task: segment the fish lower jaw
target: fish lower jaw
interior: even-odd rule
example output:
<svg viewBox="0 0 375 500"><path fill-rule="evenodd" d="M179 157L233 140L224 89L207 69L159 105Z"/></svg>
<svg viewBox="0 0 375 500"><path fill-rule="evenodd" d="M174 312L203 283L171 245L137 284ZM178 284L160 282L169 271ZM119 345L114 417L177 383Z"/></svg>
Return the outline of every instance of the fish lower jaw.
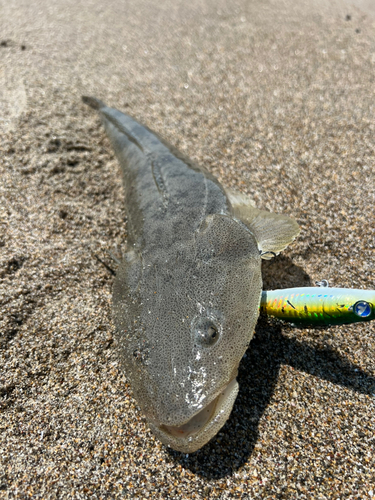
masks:
<svg viewBox="0 0 375 500"><path fill-rule="evenodd" d="M159 426L150 422L150 428L159 439L165 444L178 451L185 453L191 453L199 449L211 439L217 433L227 420L231 412L233 405L238 393L238 384L235 377L220 392L216 398L187 422L180 426L170 426L163 424Z"/></svg>

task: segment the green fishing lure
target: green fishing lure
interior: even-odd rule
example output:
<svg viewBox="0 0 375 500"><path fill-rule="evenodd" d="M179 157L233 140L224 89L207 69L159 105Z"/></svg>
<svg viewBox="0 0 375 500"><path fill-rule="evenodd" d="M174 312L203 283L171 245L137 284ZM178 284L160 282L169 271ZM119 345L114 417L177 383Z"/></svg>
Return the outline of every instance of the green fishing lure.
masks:
<svg viewBox="0 0 375 500"><path fill-rule="evenodd" d="M337 288L331 288L327 286L319 287L302 287L267 291L263 291L260 306L260 312L298 325L306 325L321 326L336 325L375 320L375 290L368 290Z"/></svg>

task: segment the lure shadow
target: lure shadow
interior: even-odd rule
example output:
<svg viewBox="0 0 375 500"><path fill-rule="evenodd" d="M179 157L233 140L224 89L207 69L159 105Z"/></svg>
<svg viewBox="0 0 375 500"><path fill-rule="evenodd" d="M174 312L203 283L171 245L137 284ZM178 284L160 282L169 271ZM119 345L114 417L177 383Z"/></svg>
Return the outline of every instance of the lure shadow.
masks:
<svg viewBox="0 0 375 500"><path fill-rule="evenodd" d="M240 390L230 418L222 429L210 442L197 452L187 455L168 449L171 460L180 464L192 472L208 479L219 479L230 475L245 463L253 452L259 436L259 422L274 393L281 364L287 364L296 369L363 394L375 394L375 378L367 374L360 368L351 363L332 348L323 346L314 347L295 339L282 334L282 324L262 316L258 322L255 335L240 365L238 379ZM288 284L282 283L280 287L301 285L301 281L294 284L294 280ZM290 265L295 277L300 273L296 266ZM307 274L303 273L302 277L305 282Z"/></svg>

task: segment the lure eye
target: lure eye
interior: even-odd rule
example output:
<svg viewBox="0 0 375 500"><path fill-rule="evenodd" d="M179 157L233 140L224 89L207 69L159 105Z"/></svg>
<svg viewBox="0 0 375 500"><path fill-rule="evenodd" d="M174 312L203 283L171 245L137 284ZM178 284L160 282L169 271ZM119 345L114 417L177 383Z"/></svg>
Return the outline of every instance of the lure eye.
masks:
<svg viewBox="0 0 375 500"><path fill-rule="evenodd" d="M368 302L364 301L359 301L354 304L353 309L354 314L361 318L366 318L371 315L372 310L371 306Z"/></svg>
<svg viewBox="0 0 375 500"><path fill-rule="evenodd" d="M204 318L198 317L193 323L193 332L196 343L201 346L206 347L210 347L214 345L219 339L220 335L219 331L219 327L209 318Z"/></svg>

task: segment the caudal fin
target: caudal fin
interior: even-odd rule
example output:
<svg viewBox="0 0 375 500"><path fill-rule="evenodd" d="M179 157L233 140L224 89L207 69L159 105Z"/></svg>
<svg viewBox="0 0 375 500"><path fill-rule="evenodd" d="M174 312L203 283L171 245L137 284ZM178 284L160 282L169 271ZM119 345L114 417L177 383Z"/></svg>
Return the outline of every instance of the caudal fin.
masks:
<svg viewBox="0 0 375 500"><path fill-rule="evenodd" d="M82 96L82 101L86 104L90 106L92 108L96 110L101 110L99 109L103 108L107 106L100 100L94 97L88 96Z"/></svg>

